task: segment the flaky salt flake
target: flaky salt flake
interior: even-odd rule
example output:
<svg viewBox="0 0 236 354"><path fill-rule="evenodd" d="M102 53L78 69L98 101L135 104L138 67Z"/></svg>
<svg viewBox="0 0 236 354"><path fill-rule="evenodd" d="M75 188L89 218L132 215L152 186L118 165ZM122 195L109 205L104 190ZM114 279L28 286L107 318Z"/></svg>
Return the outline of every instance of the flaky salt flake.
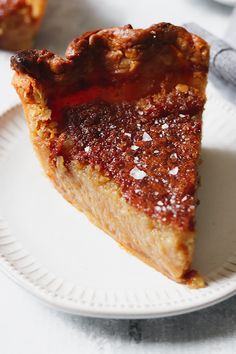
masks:
<svg viewBox="0 0 236 354"><path fill-rule="evenodd" d="M140 170L136 167L134 167L130 172L130 176L131 176L135 179L140 180L147 176L147 175L144 171Z"/></svg>
<svg viewBox="0 0 236 354"><path fill-rule="evenodd" d="M187 200L187 196L184 196L181 201L183 202Z"/></svg>
<svg viewBox="0 0 236 354"><path fill-rule="evenodd" d="M144 113L144 112L140 110L139 109L138 114L142 116Z"/></svg>
<svg viewBox="0 0 236 354"><path fill-rule="evenodd" d="M158 201L157 203L159 206L163 206L164 205L162 201Z"/></svg>
<svg viewBox="0 0 236 354"><path fill-rule="evenodd" d="M169 127L170 126L166 123L165 123L162 125L162 129L168 129Z"/></svg>
<svg viewBox="0 0 236 354"><path fill-rule="evenodd" d="M158 196L156 195L159 195L159 192L155 191L154 194L154 195Z"/></svg>
<svg viewBox="0 0 236 354"><path fill-rule="evenodd" d="M160 212L161 211L161 207L159 206L155 206L155 209L154 207L155 211Z"/></svg>
<svg viewBox="0 0 236 354"><path fill-rule="evenodd" d="M141 189L135 189L135 193L138 194L141 192Z"/></svg>
<svg viewBox="0 0 236 354"><path fill-rule="evenodd" d="M186 117L186 115L184 114L179 114L179 117L182 118Z"/></svg>
<svg viewBox="0 0 236 354"><path fill-rule="evenodd" d="M179 170L179 168L178 167L174 167L173 169L169 171L169 174L172 175L177 175Z"/></svg>
<svg viewBox="0 0 236 354"><path fill-rule="evenodd" d="M159 154L159 150L154 150L154 154Z"/></svg>
<svg viewBox="0 0 236 354"><path fill-rule="evenodd" d="M134 157L134 163L138 163L139 162L139 158L137 157L138 156Z"/></svg>
<svg viewBox="0 0 236 354"><path fill-rule="evenodd" d="M177 159L177 154L176 153L172 153L170 156L171 159Z"/></svg>
<svg viewBox="0 0 236 354"><path fill-rule="evenodd" d="M84 149L84 150L86 153L90 152L91 148L90 146L86 146Z"/></svg>
<svg viewBox="0 0 236 354"><path fill-rule="evenodd" d="M135 150L134 151L138 149L139 149L139 147L135 145L132 145L131 148L131 150Z"/></svg>
<svg viewBox="0 0 236 354"><path fill-rule="evenodd" d="M125 136L131 137L131 134L129 133L124 133Z"/></svg>
<svg viewBox="0 0 236 354"><path fill-rule="evenodd" d="M147 141L151 141L152 139L150 135L148 133L144 132L143 135L143 139L142 140L146 142Z"/></svg>
<svg viewBox="0 0 236 354"><path fill-rule="evenodd" d="M152 34L153 39L157 38L157 35L155 31L151 31L150 33Z"/></svg>

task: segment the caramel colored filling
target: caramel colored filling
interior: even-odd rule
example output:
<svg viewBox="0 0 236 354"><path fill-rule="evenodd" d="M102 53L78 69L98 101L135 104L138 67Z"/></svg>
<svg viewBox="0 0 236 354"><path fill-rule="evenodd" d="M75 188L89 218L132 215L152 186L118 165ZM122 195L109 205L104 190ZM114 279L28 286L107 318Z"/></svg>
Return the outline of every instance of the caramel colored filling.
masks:
<svg viewBox="0 0 236 354"><path fill-rule="evenodd" d="M68 168L72 160L78 161L82 164L89 164L109 179L114 180L120 187L123 197L132 205L154 218L161 218L162 222L175 224L182 229L194 230L194 219L196 203L195 193L198 180L197 171L201 134L201 117L204 101L200 97L197 90L192 89L185 85L179 85L166 95L151 95L134 100L126 101L120 98L119 91L109 88L95 87L50 101L53 119L58 123L58 134L51 148L51 159L52 163L56 161L56 157L63 156L65 163Z"/></svg>

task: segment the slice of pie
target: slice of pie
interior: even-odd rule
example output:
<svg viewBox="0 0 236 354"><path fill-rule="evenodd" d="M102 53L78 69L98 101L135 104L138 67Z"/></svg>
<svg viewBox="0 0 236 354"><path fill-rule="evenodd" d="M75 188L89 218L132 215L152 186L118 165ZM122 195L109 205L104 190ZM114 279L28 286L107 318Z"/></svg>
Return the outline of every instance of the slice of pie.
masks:
<svg viewBox="0 0 236 354"><path fill-rule="evenodd" d="M0 0L0 48L8 50L15 50L31 48L32 46L33 39L39 27L45 11L46 4L46 0Z"/></svg>
<svg viewBox="0 0 236 354"><path fill-rule="evenodd" d="M177 282L185 282L194 287L203 286L204 282L197 272L191 270L191 266L195 236L195 214L197 202L198 168L201 139L201 118L205 101L205 88L207 79L209 48L205 41L181 28L167 23L161 23L146 29L133 29L130 25L120 28L105 29L87 33L75 39L69 46L64 59L46 50L31 50L18 52L10 61L15 72L13 84L21 98L34 147L45 171L60 193L77 208L82 211L98 226L109 234L126 249L148 264Z"/></svg>

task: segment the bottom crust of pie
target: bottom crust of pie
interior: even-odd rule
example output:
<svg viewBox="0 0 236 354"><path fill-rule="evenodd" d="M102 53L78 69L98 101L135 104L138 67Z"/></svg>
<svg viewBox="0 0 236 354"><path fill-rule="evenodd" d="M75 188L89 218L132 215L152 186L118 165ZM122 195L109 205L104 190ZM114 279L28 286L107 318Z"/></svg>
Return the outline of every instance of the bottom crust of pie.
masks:
<svg viewBox="0 0 236 354"><path fill-rule="evenodd" d="M48 147L50 139L53 139L54 134L53 125L50 125L51 113L47 107L39 90L35 86L34 80L15 75L14 84L20 96L24 96L24 109L32 140L35 150L47 175L64 198L81 211L85 213L90 220L109 235L126 249L137 257L163 274L178 282L186 283L192 287L204 287L204 282L198 274L191 270L191 265L194 246L195 232L182 230L171 225L164 224L130 206L122 196L118 186L103 175L97 170L92 168L88 165L82 165L76 161L72 161L69 166L65 167L63 157L59 156L54 166L50 162L50 151Z"/></svg>

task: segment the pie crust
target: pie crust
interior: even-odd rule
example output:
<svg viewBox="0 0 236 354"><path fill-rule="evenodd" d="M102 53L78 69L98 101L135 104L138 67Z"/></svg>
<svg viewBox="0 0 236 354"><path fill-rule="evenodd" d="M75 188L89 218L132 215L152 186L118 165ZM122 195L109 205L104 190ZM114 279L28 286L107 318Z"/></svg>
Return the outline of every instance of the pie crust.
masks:
<svg viewBox="0 0 236 354"><path fill-rule="evenodd" d="M206 42L182 28L166 23L161 23L146 29L133 29L130 25L119 28L112 28L86 33L72 41L68 47L64 59L46 50L28 50L18 52L10 61L15 72L13 84L22 101L33 145L45 171L57 189L66 199L90 218L92 222L109 234L126 249L157 270L178 282L186 283L192 287L204 287L204 282L200 275L191 269L195 237L195 213L198 202L196 193L199 180L197 170L199 160L201 137L201 118L204 107L209 57L209 48Z"/></svg>

